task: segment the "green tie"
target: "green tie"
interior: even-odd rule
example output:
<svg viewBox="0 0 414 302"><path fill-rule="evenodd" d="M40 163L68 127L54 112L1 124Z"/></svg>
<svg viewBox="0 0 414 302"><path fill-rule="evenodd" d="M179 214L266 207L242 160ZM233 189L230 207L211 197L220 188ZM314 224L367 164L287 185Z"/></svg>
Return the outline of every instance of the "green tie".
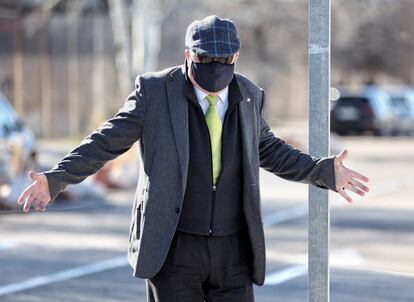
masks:
<svg viewBox="0 0 414 302"><path fill-rule="evenodd" d="M205 115L206 121L209 129L211 144L212 153L213 169L213 184L216 184L217 179L220 173L221 165L221 145L222 125L217 108L217 96L208 95L206 98L210 105Z"/></svg>

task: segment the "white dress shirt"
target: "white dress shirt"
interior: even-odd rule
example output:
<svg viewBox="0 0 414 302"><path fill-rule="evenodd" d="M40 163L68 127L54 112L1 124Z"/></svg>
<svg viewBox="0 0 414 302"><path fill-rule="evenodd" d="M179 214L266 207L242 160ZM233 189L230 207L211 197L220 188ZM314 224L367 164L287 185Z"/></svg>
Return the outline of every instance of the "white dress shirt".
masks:
<svg viewBox="0 0 414 302"><path fill-rule="evenodd" d="M223 124L225 113L228 107L228 93L229 91L228 86L218 95L217 107L220 119L222 119L221 120ZM193 86L199 103L203 110L204 114L207 112L209 106L209 102L204 98L209 95L208 94L204 92L197 87Z"/></svg>

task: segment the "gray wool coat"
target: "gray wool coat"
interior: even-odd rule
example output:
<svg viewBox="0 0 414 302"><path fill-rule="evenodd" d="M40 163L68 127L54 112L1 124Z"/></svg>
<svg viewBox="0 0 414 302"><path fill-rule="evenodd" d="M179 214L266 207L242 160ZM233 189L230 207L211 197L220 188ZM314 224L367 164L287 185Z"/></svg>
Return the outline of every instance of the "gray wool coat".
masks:
<svg viewBox="0 0 414 302"><path fill-rule="evenodd" d="M90 134L50 170L43 172L47 177L52 200L70 184L76 184L98 171L106 162L115 158L128 150L138 140L140 152L139 176L132 207L128 251L128 259L136 277L149 278L155 275L161 268L168 252L179 218L186 187L189 158L188 117L187 101L184 96L185 82L185 65L180 65L157 72L152 72L137 76L134 89L118 112ZM265 276L265 244L261 208L259 181L259 167L285 179L310 184L335 191L335 179L333 161L335 156L315 158L294 148L273 134L264 118L265 98L264 91L241 74L235 73L244 100L238 105L242 134L243 183L243 205L253 257L252 279L255 284L263 285Z"/></svg>

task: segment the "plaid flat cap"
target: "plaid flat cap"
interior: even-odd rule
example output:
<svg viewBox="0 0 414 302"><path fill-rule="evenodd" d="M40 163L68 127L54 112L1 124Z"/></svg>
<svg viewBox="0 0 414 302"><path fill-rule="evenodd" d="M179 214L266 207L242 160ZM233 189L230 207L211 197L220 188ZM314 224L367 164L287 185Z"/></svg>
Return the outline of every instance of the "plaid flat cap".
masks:
<svg viewBox="0 0 414 302"><path fill-rule="evenodd" d="M230 56L237 52L240 48L240 42L238 30L233 22L227 19L221 19L215 15L211 15L201 20L195 20L187 28L185 40L185 46L197 53L195 54L213 57L223 57Z"/></svg>

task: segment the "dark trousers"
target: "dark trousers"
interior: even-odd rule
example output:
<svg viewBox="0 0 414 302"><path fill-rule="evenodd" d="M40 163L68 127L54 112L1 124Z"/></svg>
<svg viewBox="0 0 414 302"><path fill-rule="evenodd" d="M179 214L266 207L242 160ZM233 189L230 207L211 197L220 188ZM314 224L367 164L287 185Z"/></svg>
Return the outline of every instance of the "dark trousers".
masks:
<svg viewBox="0 0 414 302"><path fill-rule="evenodd" d="M148 302L254 302L253 284L251 278L251 250L247 231L243 230L235 234L223 236L210 236L198 235L177 231L174 236L166 259L160 271L153 277L146 280Z"/></svg>

